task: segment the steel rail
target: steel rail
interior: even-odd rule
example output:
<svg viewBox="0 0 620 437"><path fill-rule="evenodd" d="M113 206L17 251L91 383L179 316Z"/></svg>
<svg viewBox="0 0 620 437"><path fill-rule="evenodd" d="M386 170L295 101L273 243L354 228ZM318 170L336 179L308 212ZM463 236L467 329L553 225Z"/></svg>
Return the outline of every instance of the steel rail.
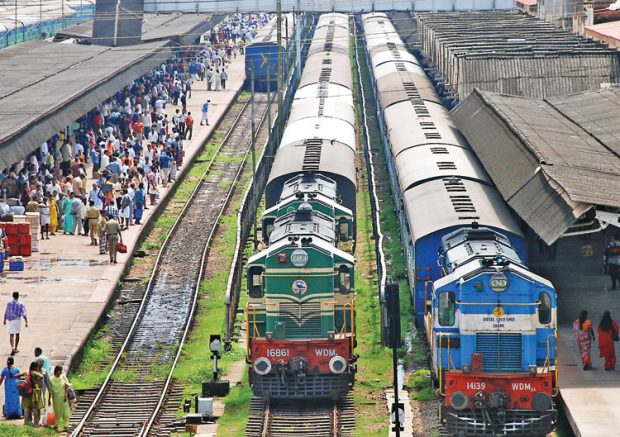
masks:
<svg viewBox="0 0 620 437"><path fill-rule="evenodd" d="M104 394L111 380L113 374L117 369L123 355L134 334L140 320L154 284L154 279L160 268L162 255L170 242L171 238L193 201L220 152L249 104L249 99L244 105L234 121L227 134L213 155L208 165L176 220L167 235L161 247L155 262L155 267L150 276L148 285L128 334L94 400L69 437L78 437L83 430L91 415L98 406L99 401ZM201 266L200 275L202 275L204 259L201 259ZM186 328L190 325L191 317L188 317L188 322ZM172 373L175 367L171 367L169 377ZM196 299L194 295L193 305L194 307ZM178 348L177 356L182 347ZM190 315L193 313L194 308L193 306ZM144 435L141 430L140 435Z"/></svg>
<svg viewBox="0 0 620 437"><path fill-rule="evenodd" d="M226 195L226 199L221 208L218 214L213 227L207 239L201 258L201 266L187 323L174 360L169 373L166 379L162 393L157 405L148 422L145 429L142 430L138 437L142 437L147 435L154 423L164 402L169 385L172 379L173 372L179 359L190 328L194 313L206 263L205 263L210 247L212 239L217 229L221 218L236 188L236 184L243 172L244 168L250 149L249 147L245 152L242 160ZM223 144L227 141L229 136L234 130L239 119L246 109L251 100L249 100L243 108L222 143ZM260 120L258 124L257 131L259 130L266 116L266 112ZM267 100L266 105L270 105L271 101Z"/></svg>

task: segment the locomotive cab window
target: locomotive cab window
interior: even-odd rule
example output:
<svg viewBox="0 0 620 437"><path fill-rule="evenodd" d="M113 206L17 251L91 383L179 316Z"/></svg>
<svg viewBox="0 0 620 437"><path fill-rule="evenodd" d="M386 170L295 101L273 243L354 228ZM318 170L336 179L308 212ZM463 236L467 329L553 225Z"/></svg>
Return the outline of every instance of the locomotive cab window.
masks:
<svg viewBox="0 0 620 437"><path fill-rule="evenodd" d="M264 270L262 266L251 266L248 272L248 288L250 297L255 298L259 298L263 296L263 272Z"/></svg>
<svg viewBox="0 0 620 437"><path fill-rule="evenodd" d="M341 265L338 270L339 284L339 289L340 293L345 294L349 294L351 287L351 275L350 270L346 265Z"/></svg>
<svg viewBox="0 0 620 437"><path fill-rule="evenodd" d="M339 237L340 241L348 241L349 226L348 222L346 218L340 218L339 221L339 232L340 236Z"/></svg>
<svg viewBox="0 0 620 437"><path fill-rule="evenodd" d="M439 296L439 308L438 321L441 326L450 326L454 325L455 321L455 296L454 292L441 292Z"/></svg>
<svg viewBox="0 0 620 437"><path fill-rule="evenodd" d="M551 300L549 294L545 292L539 294L539 299L538 318L540 324L547 324L551 322Z"/></svg>
<svg viewBox="0 0 620 437"><path fill-rule="evenodd" d="M272 232L274 228L274 224L275 220L274 218L268 218L264 220L263 225L263 239L266 243L269 239L269 237Z"/></svg>

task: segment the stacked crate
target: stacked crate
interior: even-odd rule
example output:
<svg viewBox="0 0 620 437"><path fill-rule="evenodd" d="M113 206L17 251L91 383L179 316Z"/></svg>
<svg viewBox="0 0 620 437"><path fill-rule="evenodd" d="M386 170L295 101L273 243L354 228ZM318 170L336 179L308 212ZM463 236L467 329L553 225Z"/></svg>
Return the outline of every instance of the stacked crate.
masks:
<svg viewBox="0 0 620 437"><path fill-rule="evenodd" d="M30 223L21 223L7 222L5 223L0 223L0 227L4 228L6 235L6 243L8 247L9 256L31 256L32 252L32 238L30 232Z"/></svg>
<svg viewBox="0 0 620 437"><path fill-rule="evenodd" d="M31 247L32 252L39 252L39 241L41 236L40 233L40 212L26 212L26 220L30 226L30 233L32 242Z"/></svg>

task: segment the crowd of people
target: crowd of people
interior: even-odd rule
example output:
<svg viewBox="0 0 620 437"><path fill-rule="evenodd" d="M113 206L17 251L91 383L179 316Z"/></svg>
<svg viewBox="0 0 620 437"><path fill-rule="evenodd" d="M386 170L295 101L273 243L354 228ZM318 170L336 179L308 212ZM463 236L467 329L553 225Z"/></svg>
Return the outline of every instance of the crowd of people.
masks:
<svg viewBox="0 0 620 437"><path fill-rule="evenodd" d="M41 238L46 239L58 234L89 236L91 245L99 246L100 253L108 253L111 264L117 261L116 246L122 239L122 231L142 223L143 211L157 204L161 188L176 180L178 170L184 159L184 141L191 140L197 120L187 106L195 81L207 81L208 90L217 91L226 88L227 74L226 67L237 54L245 38L252 38L255 29L268 19L263 15L251 19L235 14L206 36L207 43L198 49L178 51L175 58L168 60L148 74L134 81L88 113L67 129L41 144L38 150L0 173L0 187L4 196L0 203L0 220L11 220L10 214L40 212ZM209 98L201 106L200 124L208 124Z"/></svg>
<svg viewBox="0 0 620 437"><path fill-rule="evenodd" d="M19 353L19 344L22 318L28 327L27 313L24 304L19 301L19 292L13 292L12 299L6 306L4 317L4 325L8 325L11 348L11 354L6 361L6 367L0 372L0 385L4 384L5 400L3 410L5 418L10 419L24 418L24 424L40 427L53 414L54 425L58 431L63 431L68 423L71 413L70 405L76 397L70 383L64 374L62 366L56 365L53 371L48 357L43 354L42 348L34 347L34 357L27 370L22 371L15 365L14 356Z"/></svg>

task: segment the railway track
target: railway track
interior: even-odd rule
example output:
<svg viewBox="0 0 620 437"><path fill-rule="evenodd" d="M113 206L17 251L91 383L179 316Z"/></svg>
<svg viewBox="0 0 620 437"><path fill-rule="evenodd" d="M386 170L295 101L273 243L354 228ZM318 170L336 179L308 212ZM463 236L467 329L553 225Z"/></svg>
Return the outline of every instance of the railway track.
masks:
<svg viewBox="0 0 620 437"><path fill-rule="evenodd" d="M353 436L355 428L355 418L354 401L350 395L338 401L325 400L307 401L275 401L269 402L256 397L251 400L249 410L249 417L246 429L246 437L291 437L296 436L329 437L340 437Z"/></svg>
<svg viewBox="0 0 620 437"><path fill-rule="evenodd" d="M226 135L165 239L146 287L137 286L132 289L122 291L117 304L124 305L119 318L111 325L114 360L101 366L110 369L104 382L98 390L85 393L86 400L92 400L87 408L83 401L78 408L79 420L70 436L146 436L154 432L165 435L166 431L155 430L161 422L157 418L169 396L176 399L180 393L171 383L171 375L188 332L204 270L210 244L220 218L234 191L235 184L240 176L251 145L249 132L252 120L252 105L247 101L234 104L221 126L229 127ZM268 106L266 94L257 94L257 119L262 123ZM175 416L164 411L162 419Z"/></svg>

